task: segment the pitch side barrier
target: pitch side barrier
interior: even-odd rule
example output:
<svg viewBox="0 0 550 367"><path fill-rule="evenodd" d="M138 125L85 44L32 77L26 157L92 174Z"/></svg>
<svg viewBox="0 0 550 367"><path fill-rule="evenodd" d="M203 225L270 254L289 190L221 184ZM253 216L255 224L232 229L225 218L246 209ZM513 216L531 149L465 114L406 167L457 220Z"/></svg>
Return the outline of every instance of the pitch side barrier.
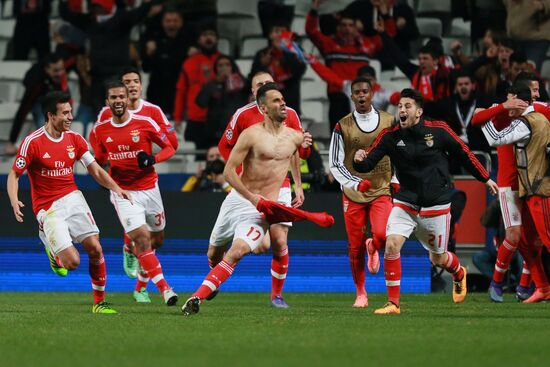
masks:
<svg viewBox="0 0 550 367"><path fill-rule="evenodd" d="M290 269L285 286L285 292L355 292L350 270L341 204L341 195L333 193L312 193L307 196L304 208L311 210L326 210L335 216L336 224L330 229L320 228L308 223L296 223L289 234ZM206 252L209 236L221 203L225 195L221 193L197 193L163 192L167 221L165 245L157 252L163 266L164 274L178 292L191 292L200 284L208 270ZM6 194L0 197L0 205L4 208L0 213L0 291L90 291L87 256L81 256L81 264L77 270L69 274L70 279L62 279L51 272L48 261L37 236L37 224L30 208L30 192L22 190L20 198L25 204L25 223L17 223L13 217ZM125 276L122 266L122 229L105 190L92 190L84 193L100 229L108 271L108 291L132 291L135 282ZM268 292L271 287L271 252L261 255L249 255L240 263L230 281L223 285L223 291ZM426 252L416 241L408 241L402 254L403 270L402 291L418 293L431 292L430 266ZM369 274L367 282L369 292L386 292L383 269L375 277Z"/></svg>

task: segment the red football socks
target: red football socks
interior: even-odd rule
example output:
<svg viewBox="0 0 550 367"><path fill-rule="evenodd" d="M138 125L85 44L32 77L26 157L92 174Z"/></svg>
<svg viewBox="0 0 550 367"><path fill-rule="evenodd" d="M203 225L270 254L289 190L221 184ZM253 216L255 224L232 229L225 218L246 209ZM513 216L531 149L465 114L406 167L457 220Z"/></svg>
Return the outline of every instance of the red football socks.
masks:
<svg viewBox="0 0 550 367"><path fill-rule="evenodd" d="M141 266L148 276L153 282L157 287L160 293L163 293L166 289L170 288L168 284L164 278L161 265L153 250L152 250L141 253L137 256L139 262Z"/></svg>
<svg viewBox="0 0 550 367"><path fill-rule="evenodd" d="M214 267L208 274L197 291L192 295L193 297L197 296L202 300L206 298L214 291L219 288L222 283L229 278L229 276L233 273L234 267L229 264L223 259L219 264Z"/></svg>
<svg viewBox="0 0 550 367"><path fill-rule="evenodd" d="M444 266L444 269L453 275L453 280L455 281L461 281L464 275L464 272L460 265L459 259L458 258L455 254L451 252L447 252L447 260Z"/></svg>
<svg viewBox="0 0 550 367"><path fill-rule="evenodd" d="M89 274L90 274L93 292L94 304L96 304L104 300L105 296L106 274L106 267L104 258L101 253L99 259L95 259L89 258Z"/></svg>
<svg viewBox="0 0 550 367"><path fill-rule="evenodd" d="M289 247L285 247L281 252L276 253L275 251L273 252L271 268L272 282L272 288L271 299L281 295L284 284L288 270L289 259L288 248Z"/></svg>
<svg viewBox="0 0 550 367"><path fill-rule="evenodd" d="M401 270L401 264L400 253L393 255L385 254L384 259L384 273L387 287L388 291L388 300L398 306L399 306L400 292L400 283L402 271Z"/></svg>
<svg viewBox="0 0 550 367"><path fill-rule="evenodd" d="M500 283L503 281L505 274L509 267L511 261L517 249L517 245L515 245L511 242L505 239L502 243L498 250L497 255L497 259L495 265L493 276L493 281Z"/></svg>

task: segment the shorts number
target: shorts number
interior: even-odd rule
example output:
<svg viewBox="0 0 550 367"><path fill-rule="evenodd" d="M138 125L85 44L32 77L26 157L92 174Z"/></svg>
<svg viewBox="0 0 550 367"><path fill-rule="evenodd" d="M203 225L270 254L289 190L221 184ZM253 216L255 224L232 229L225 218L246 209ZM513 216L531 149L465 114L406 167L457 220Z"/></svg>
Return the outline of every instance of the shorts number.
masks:
<svg viewBox="0 0 550 367"><path fill-rule="evenodd" d="M430 234L429 236L429 240L428 242L430 246L433 246L434 244L435 236L434 234ZM442 234L438 235L438 248L441 248L442 244Z"/></svg>
<svg viewBox="0 0 550 367"><path fill-rule="evenodd" d="M259 239L261 235L261 232L255 228L254 227L250 227L250 229L247 234L247 238L248 237L253 241L255 241Z"/></svg>
<svg viewBox="0 0 550 367"><path fill-rule="evenodd" d="M165 213L163 212L160 213L155 215L156 221L154 225L156 226L160 226L163 222L165 218Z"/></svg>

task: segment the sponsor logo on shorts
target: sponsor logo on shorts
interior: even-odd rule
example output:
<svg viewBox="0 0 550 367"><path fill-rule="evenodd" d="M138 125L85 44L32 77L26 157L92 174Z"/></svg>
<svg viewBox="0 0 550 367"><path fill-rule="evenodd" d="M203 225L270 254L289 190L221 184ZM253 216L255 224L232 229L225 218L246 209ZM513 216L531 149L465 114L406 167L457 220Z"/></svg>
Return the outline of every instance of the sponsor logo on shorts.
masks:
<svg viewBox="0 0 550 367"><path fill-rule="evenodd" d="M131 226L131 221L128 217L128 219L126 219L126 224L128 227Z"/></svg>
<svg viewBox="0 0 550 367"><path fill-rule="evenodd" d="M25 158L21 157L20 157L16 159L15 165L18 169L22 169L26 166L26 162Z"/></svg>

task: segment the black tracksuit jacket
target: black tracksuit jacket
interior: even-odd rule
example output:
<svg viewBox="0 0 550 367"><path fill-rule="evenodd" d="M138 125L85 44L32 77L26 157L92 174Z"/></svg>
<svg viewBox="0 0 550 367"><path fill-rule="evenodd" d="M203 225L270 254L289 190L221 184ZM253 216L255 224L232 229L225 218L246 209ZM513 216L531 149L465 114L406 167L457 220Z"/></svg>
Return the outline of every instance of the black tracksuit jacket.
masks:
<svg viewBox="0 0 550 367"><path fill-rule="evenodd" d="M447 204L451 202L452 187L449 170L449 159L458 159L472 175L480 181L485 182L489 181L489 174L464 143L445 122L437 121L429 121L422 119L419 123L409 128L402 129L400 125L383 130L368 150L366 159L360 163L354 162L353 166L359 172L367 172L373 169L376 165L385 155L389 156L396 170L396 174L400 184L400 191L395 195L395 199L422 207Z"/></svg>

